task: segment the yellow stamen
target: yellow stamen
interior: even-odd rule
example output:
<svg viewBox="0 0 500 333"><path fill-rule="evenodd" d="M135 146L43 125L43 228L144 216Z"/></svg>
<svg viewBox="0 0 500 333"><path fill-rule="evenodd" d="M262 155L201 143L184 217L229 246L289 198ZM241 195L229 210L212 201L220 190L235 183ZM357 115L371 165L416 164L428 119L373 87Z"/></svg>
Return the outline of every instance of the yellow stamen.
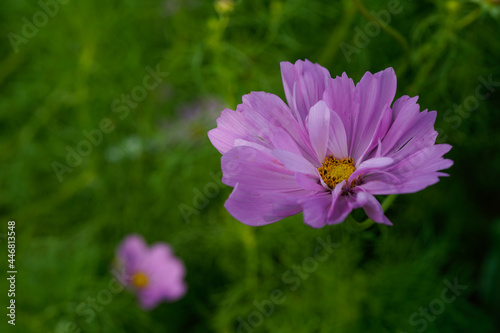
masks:
<svg viewBox="0 0 500 333"><path fill-rule="evenodd" d="M325 160L322 165L318 170L323 180L330 189L334 189L336 185L340 183L344 180L347 182L351 174L356 170L354 166L353 159L350 157L342 159L337 159L330 155ZM355 181L354 180L350 186L354 186Z"/></svg>
<svg viewBox="0 0 500 333"><path fill-rule="evenodd" d="M148 278L145 274L141 272L136 272L138 273L134 274L131 281L134 286L138 288L143 288L147 286L149 282L148 279Z"/></svg>

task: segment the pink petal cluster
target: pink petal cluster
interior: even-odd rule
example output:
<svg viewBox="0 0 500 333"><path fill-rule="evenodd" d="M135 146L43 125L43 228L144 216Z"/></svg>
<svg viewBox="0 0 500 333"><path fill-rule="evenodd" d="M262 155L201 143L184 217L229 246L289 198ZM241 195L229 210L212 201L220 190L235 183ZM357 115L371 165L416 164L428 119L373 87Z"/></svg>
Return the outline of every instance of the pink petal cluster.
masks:
<svg viewBox="0 0 500 333"><path fill-rule="evenodd" d="M164 243L156 243L149 248L141 236L133 234L126 237L117 250L117 262L124 274L116 278L138 296L141 308L148 310L154 308L161 302L165 301L169 302L174 301L182 297L186 293L187 287L184 281L185 272L185 268L181 260L174 256L170 247Z"/></svg>
<svg viewBox="0 0 500 333"><path fill-rule="evenodd" d="M217 127L208 132L209 139L222 155L223 182L235 188L224 205L231 215L245 224L256 226L272 223L303 211L304 222L315 228L342 222L353 209L362 208L374 222L391 224L374 195L384 195L416 192L438 182L440 176L448 176L438 170L449 168L454 162L442 156L452 148L446 144L434 144L438 134L434 129L436 111L421 111L416 97L402 96L394 102L397 80L392 67L375 74L367 72L356 85L345 73L333 79L327 69L306 60L294 63L281 62L281 70L287 105L276 95L263 92L253 92L243 97L243 101L235 110L225 109L217 121Z"/></svg>

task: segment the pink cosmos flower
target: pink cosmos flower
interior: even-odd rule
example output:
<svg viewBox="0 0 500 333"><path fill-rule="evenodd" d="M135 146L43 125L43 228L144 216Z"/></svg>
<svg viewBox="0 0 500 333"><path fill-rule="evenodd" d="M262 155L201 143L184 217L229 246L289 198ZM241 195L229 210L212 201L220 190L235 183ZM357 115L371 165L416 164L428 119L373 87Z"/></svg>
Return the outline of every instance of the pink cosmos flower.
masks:
<svg viewBox="0 0 500 333"><path fill-rule="evenodd" d="M185 275L185 268L181 260L174 256L169 246L164 243L157 243L148 248L142 237L135 235L129 235L117 249L117 253L118 265L122 266L123 274L125 278L121 277L116 277L119 281L135 293L139 299L139 303L143 309L149 310L155 307L162 301L174 301L180 298L185 294L187 287L183 280Z"/></svg>
<svg viewBox="0 0 500 333"><path fill-rule="evenodd" d="M438 182L440 176L448 176L438 171L449 167L454 163L442 156L452 148L446 144L434 144L438 134L434 129L436 111L421 111L416 97L402 96L393 103L396 90L396 76L392 67L372 75L368 71L357 85L344 72L341 77L331 78L328 70L317 64L300 60L293 64L282 61L281 69L284 88L288 105L275 95L263 92L253 92L243 97L243 103L237 106L236 111L225 109L217 121L217 127L208 132L210 140L223 156L221 160L224 183L235 188L224 205L231 215L247 225L258 226L275 222L285 217L303 212L305 223L315 228L342 222L354 208L363 208L369 218L378 223L391 224L374 195L383 195L416 192Z"/></svg>

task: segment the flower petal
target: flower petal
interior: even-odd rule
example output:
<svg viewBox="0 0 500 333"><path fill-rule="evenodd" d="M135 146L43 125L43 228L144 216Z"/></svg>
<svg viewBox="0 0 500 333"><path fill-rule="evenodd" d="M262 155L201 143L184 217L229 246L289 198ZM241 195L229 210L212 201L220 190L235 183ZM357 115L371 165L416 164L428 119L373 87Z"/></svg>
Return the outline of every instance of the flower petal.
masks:
<svg viewBox="0 0 500 333"><path fill-rule="evenodd" d="M217 128L213 129L208 132L208 136L211 142L218 151L223 154L234 147L234 141L237 139L253 140L253 133L255 130L253 124L249 123L243 112L237 111L233 111L229 109L224 109L221 114L221 115L217 120Z"/></svg>
<svg viewBox="0 0 500 333"><path fill-rule="evenodd" d="M139 265L143 258L147 255L148 249L146 244L141 236L134 234L132 234L125 239L120 247L117 252L118 257L127 268L127 271L133 271Z"/></svg>
<svg viewBox="0 0 500 333"><path fill-rule="evenodd" d="M308 114L310 108L320 100L321 100L327 84L331 77L327 69L317 64L314 64L307 60L298 60L293 64L286 62L281 62L281 69L283 84L287 101L295 117L300 124L305 124L305 119Z"/></svg>
<svg viewBox="0 0 500 333"><path fill-rule="evenodd" d="M296 173L295 177L298 185L307 190L311 191L320 192L324 192L328 191L326 184L323 186L320 181L319 183L317 178L307 175L300 173Z"/></svg>
<svg viewBox="0 0 500 333"><path fill-rule="evenodd" d="M275 128L273 131L273 135L270 135L269 140L273 147L277 149L281 149L300 155L302 154L300 149L296 141L282 128Z"/></svg>
<svg viewBox="0 0 500 333"><path fill-rule="evenodd" d="M394 162L392 158L384 157L377 157L366 160L359 165L356 169L350 176L348 182L350 184L360 175L366 175L372 171L386 167Z"/></svg>
<svg viewBox="0 0 500 333"><path fill-rule="evenodd" d="M275 197L261 192L252 191L241 188L237 183L224 206L233 217L242 223L253 226L259 226L269 224L275 222L288 216L294 215L300 212L300 206L294 206L285 201L283 203L277 210L274 205L280 206L280 202L276 202Z"/></svg>
<svg viewBox="0 0 500 333"><path fill-rule="evenodd" d="M442 156L451 149L451 146L446 144L440 144L422 149L402 160L398 163L383 170L393 176L388 176L384 173L375 173L366 177L364 184L360 185L367 192L377 195L411 193L421 190L439 181L439 177L445 175L437 170L448 169L454 162ZM397 183L394 179L398 179Z"/></svg>
<svg viewBox="0 0 500 333"><path fill-rule="evenodd" d="M332 212L328 222L328 224L336 224L344 222L348 215L352 212L352 208L350 204L349 200L347 196L342 196L338 197L332 210Z"/></svg>
<svg viewBox="0 0 500 333"><path fill-rule="evenodd" d="M433 145L438 134L434 129L434 125L437 113L434 111L429 112L426 110L420 113L420 108L417 103L418 97L411 98L404 96L395 101L393 108L393 116L394 120L386 135L380 144L382 148L381 154L385 156L391 157L399 161L419 150Z"/></svg>
<svg viewBox="0 0 500 333"><path fill-rule="evenodd" d="M322 163L326 156L327 145L329 141L329 137L330 117L331 111L326 105L325 101L320 101L310 108L309 114L306 120L306 124L312 146L316 153L317 158L319 163Z"/></svg>
<svg viewBox="0 0 500 333"><path fill-rule="evenodd" d="M275 157L253 147L245 146L239 146L232 149L221 157L221 162L223 174L222 182L230 186L235 186L238 182L242 186L253 191L268 191L272 192L279 191L292 191L302 189L296 182L294 172L289 170Z"/></svg>
<svg viewBox="0 0 500 333"><path fill-rule="evenodd" d="M183 296L187 290L187 286L184 282L186 271L184 264L178 259L174 257L171 257L164 261L162 265L157 266L157 275L152 277L157 288L157 292L165 299L169 301L175 300Z"/></svg>
<svg viewBox="0 0 500 333"><path fill-rule="evenodd" d="M261 144L268 148L272 147L271 138L275 133L275 128L280 128L288 133L305 150L310 150L307 142L303 143L304 134L285 103L277 96L272 94L261 92L253 92L242 97L243 103L239 105L235 111L225 109L217 120L217 128L210 130L208 133L209 138L214 146L223 154L233 148L235 140L240 139Z"/></svg>
<svg viewBox="0 0 500 333"><path fill-rule="evenodd" d="M359 103L359 108L352 111L357 112L353 115L354 123L353 130L351 134L351 139L350 156L357 162L377 144L379 139L383 138L389 128L392 117L392 112L390 108L396 92L396 76L392 67L385 70L374 74L367 72L356 86L355 93L355 98Z"/></svg>
<svg viewBox="0 0 500 333"><path fill-rule="evenodd" d="M328 220L328 215L332 205L332 198L331 194L325 194L313 195L301 201L303 212L304 222L312 227L316 228L320 228L326 225Z"/></svg>
<svg viewBox="0 0 500 333"><path fill-rule="evenodd" d="M367 216L375 222L389 225L393 225L392 224L389 219L385 216L382 208L380 203L376 199L374 196L363 191L359 191L356 198L357 201L363 202L362 206Z"/></svg>
<svg viewBox="0 0 500 333"><path fill-rule="evenodd" d="M344 72L341 77L337 76L337 77L329 81L324 93L323 98L329 108L335 112L340 118L346 133L347 145L349 148L351 145L351 141L354 123L354 116L359 108L359 104L355 99L355 86L353 80L349 78L345 72Z"/></svg>
<svg viewBox="0 0 500 333"><path fill-rule="evenodd" d="M291 171L310 175L319 177L318 169L314 166L306 159L302 156L284 150L277 149L273 150L273 155L281 161L287 169Z"/></svg>
<svg viewBox="0 0 500 333"><path fill-rule="evenodd" d="M342 121L339 115L335 112L331 111L330 119L328 148L330 153L336 158L341 159L349 157L348 152L347 135Z"/></svg>

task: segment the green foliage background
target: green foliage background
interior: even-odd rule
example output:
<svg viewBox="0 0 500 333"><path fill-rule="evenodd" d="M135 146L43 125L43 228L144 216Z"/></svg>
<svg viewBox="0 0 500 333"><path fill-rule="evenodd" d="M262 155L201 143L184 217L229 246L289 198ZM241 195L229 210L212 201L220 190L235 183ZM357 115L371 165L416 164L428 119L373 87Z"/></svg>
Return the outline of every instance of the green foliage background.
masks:
<svg viewBox="0 0 500 333"><path fill-rule="evenodd" d="M500 83L499 5L492 1L400 1L400 12L361 48L355 39L373 18L369 13L388 9L388 1L241 0L234 2L151 0L68 1L32 38L14 48L7 34L22 35L23 17L33 22L33 15L42 9L36 1L10 1L2 2L0 52L0 246L2 277L7 269L7 221L16 220L16 326L7 325L4 314L0 324L1 332L238 332L238 317L247 322L257 303L268 300L273 289L281 289L285 300L257 327L240 328L239 332L494 332L499 313L500 235L498 179L500 131L499 87L473 111L460 114L453 108L475 94L482 77ZM448 178L421 192L398 197L387 213L394 227L376 226L366 232L354 232L344 225L313 229L303 223L301 214L264 227L248 227L233 219L222 206L232 189L213 180L220 177L220 155L205 136L223 107L235 108L245 93L262 90L284 96L278 62L305 58L323 65L335 76L345 72L357 82L366 71L375 72L391 66L398 76L398 95L419 95L422 109L438 110L439 139L455 146L447 156L455 161ZM137 307L135 297L127 292L118 293L91 318L76 311L111 283L110 267L116 246L129 233L141 233L149 243L167 241L186 265L189 290L184 299L146 312ZM103 118L111 119L115 127L71 173L64 173L61 183L53 169L53 161L66 164L67 146L74 148L85 138L81 131L96 129ZM112 109L112 102L142 83L147 68L158 66L169 76L122 120ZM337 242L341 245L294 289L282 276L314 254L319 238ZM468 288L431 321L417 325L410 323L410 316L440 297L446 281L456 280ZM0 307L8 305L6 278L1 278ZM217 193L203 201L199 193L216 184ZM358 50L346 57L341 47L348 44ZM199 207L183 215L180 207Z"/></svg>

